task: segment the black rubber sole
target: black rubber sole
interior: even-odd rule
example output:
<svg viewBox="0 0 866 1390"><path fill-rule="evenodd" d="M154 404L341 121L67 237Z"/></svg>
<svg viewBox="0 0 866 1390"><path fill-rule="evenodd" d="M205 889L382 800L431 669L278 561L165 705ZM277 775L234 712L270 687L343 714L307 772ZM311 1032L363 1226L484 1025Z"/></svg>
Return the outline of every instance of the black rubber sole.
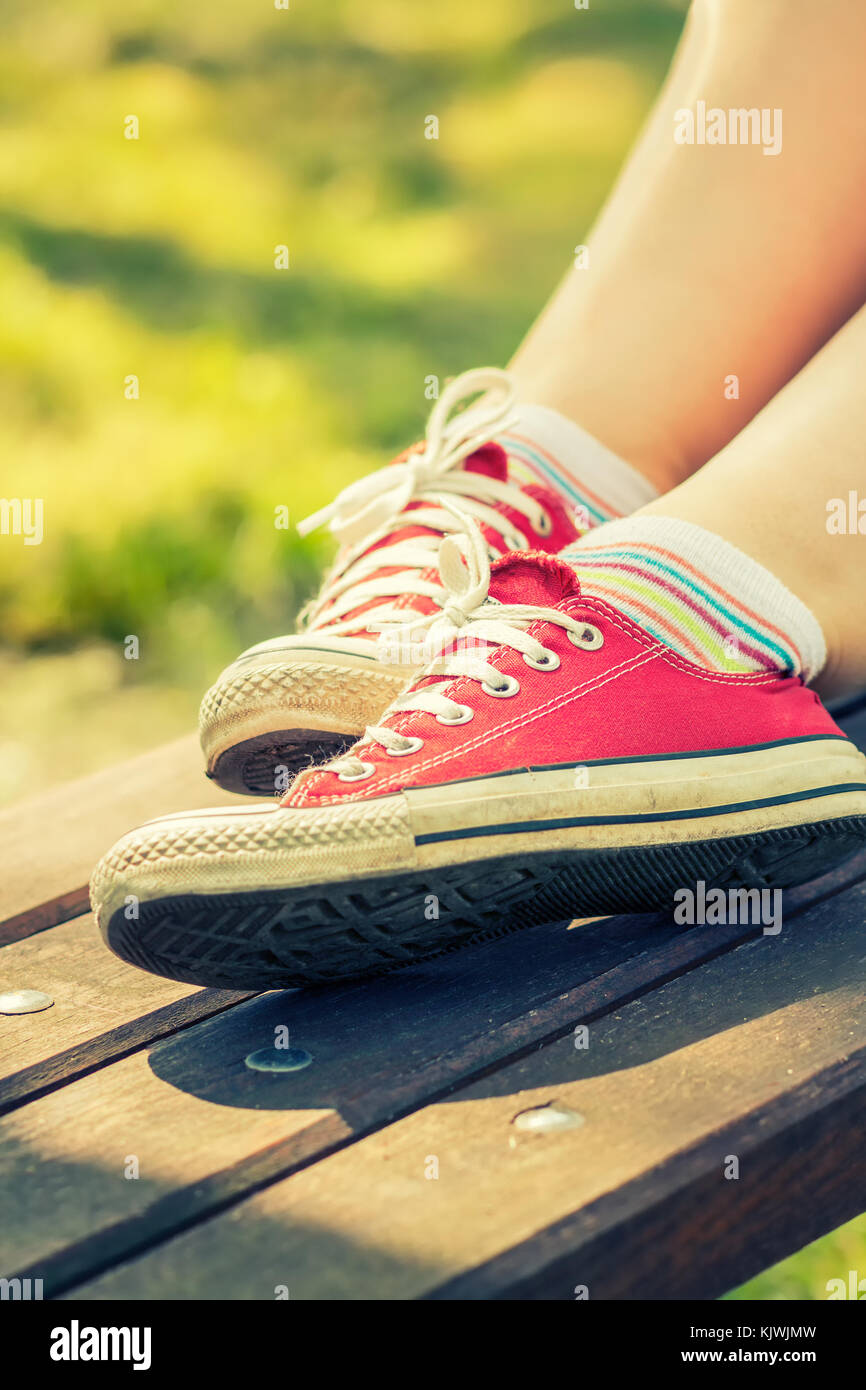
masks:
<svg viewBox="0 0 866 1390"><path fill-rule="evenodd" d="M154 973L187 982L225 988L264 990L332 982L389 971L452 949L542 923L586 916L674 910L674 892L702 881L709 887L785 888L820 876L866 845L866 817L852 817L724 839L599 851L540 852L357 881L223 895L170 897L142 905L138 921L129 921L119 908L104 931L110 948L124 960Z"/></svg>
<svg viewBox="0 0 866 1390"><path fill-rule="evenodd" d="M219 757L207 775L227 790L243 794L267 797L280 793L297 774L311 766L320 764L338 756L352 746L359 735L345 736L303 731L286 730L247 740L228 749Z"/></svg>

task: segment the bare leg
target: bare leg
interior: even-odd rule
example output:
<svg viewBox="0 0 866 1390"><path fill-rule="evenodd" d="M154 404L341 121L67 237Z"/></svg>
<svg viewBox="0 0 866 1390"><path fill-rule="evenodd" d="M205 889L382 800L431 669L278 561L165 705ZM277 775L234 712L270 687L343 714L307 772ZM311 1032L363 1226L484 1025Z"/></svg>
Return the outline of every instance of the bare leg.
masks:
<svg viewBox="0 0 866 1390"><path fill-rule="evenodd" d="M719 534L768 568L812 610L822 626L828 647L828 663L815 685L825 695L845 692L866 685L866 394L863 385L863 364L866 359L866 310L865 306L730 444L694 476L635 514L680 518ZM856 506L863 501L862 532L837 529L861 522ZM853 513L848 495L855 492Z"/></svg>
<svg viewBox="0 0 866 1390"><path fill-rule="evenodd" d="M589 240L589 266L571 271L512 361L522 398L552 407L576 421L647 476L661 492L679 483L723 447L866 299L866 102L862 100L866 5L850 0L695 0L677 56L659 102ZM782 152L766 156L759 145L687 145L674 142L674 112L700 101L722 108L782 109ZM739 400L725 396L725 378L739 377Z"/></svg>

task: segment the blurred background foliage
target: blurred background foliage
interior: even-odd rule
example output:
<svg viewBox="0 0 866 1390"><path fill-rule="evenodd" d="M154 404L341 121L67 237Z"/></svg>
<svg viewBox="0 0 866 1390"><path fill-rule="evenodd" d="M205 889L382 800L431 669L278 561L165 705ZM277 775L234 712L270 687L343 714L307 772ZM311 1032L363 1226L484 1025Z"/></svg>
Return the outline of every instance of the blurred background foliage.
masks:
<svg viewBox="0 0 866 1390"><path fill-rule="evenodd" d="M191 7L163 0L0 1L0 496L45 498L45 540L39 547L0 537L0 801L7 801L115 761L193 727L201 691L240 647L289 628L328 547L274 527L275 507L299 519L420 435L427 410L424 381L485 363L504 364L581 243L661 83L682 26L686 0L593 0L586 11L565 0L328 0L291 0L290 10L218 0ZM734 1297L822 1298L826 1280L866 1266L866 1228L861 1220L752 1282ZM139 637L140 659L124 660L124 637ZM428 115L439 118L439 140L424 139ZM289 269L273 266L278 245L289 247ZM139 139L123 138L128 116L138 117ZM124 383L138 376L140 399L125 399Z"/></svg>
<svg viewBox="0 0 866 1390"><path fill-rule="evenodd" d="M277 505L299 519L420 435L428 408L424 379L506 360L572 258L662 80L682 24L683 6L659 0L607 0L580 12L567 0L447 0L406 6L405 0L291 0L290 10L223 0L182 7L165 0L0 1L0 496L45 498L45 541L38 547L0 538L0 800L106 764L192 726L202 689L243 645L290 628L328 544L273 527ZM139 637L140 659L123 660L123 637ZM424 139L428 114L439 118L439 140ZM278 245L289 246L289 270L273 266ZM129 375L139 377L139 400L124 398ZM139 121L139 139L123 138L131 114Z"/></svg>

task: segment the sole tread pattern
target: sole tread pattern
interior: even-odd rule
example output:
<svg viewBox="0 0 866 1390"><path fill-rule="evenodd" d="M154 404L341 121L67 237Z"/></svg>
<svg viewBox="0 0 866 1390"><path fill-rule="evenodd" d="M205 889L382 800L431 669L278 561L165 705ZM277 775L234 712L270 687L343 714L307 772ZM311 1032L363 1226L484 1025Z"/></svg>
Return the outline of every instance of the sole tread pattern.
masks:
<svg viewBox="0 0 866 1390"><path fill-rule="evenodd" d="M427 871L357 880L350 884L324 883L287 890L166 898L141 905L138 921L129 921L119 909L106 927L107 942L122 959L154 973L187 982L234 989L272 989L327 983L389 971L448 951L542 923L616 913L650 913L673 908L675 890L703 881L708 887L783 888L820 876L866 844L866 817L850 817L722 839L606 850L541 852L452 865Z"/></svg>
<svg viewBox="0 0 866 1390"><path fill-rule="evenodd" d="M215 781L256 796L267 796L286 790L289 781L307 768L327 762L348 750L356 740L356 736L348 737L321 735L314 738L301 737L289 730L275 732L266 741L251 739L237 745L217 761L209 776Z"/></svg>

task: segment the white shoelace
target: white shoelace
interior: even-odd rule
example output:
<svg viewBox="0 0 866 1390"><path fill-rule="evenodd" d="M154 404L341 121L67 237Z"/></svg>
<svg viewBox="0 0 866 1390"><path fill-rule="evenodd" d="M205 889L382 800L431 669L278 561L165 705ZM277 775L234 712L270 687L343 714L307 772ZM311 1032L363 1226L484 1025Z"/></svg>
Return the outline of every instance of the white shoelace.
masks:
<svg viewBox="0 0 866 1390"><path fill-rule="evenodd" d="M302 613L305 632L326 629L333 635L344 635L358 629L358 618L343 620L369 600L382 599L364 615L364 627L371 630L406 622L407 608L395 606L398 598L410 594L435 599L442 594L439 586L420 575L435 564L441 540L455 529L455 518L447 499L458 496L463 511L501 535L505 550L529 549L528 538L495 507L505 505L525 517L538 534L548 534L553 525L545 509L517 484L504 482L458 467L472 452L514 424L515 389L507 373L491 367L464 372L447 386L430 414L423 450L412 453L405 462L392 464L347 487L332 504L302 521L297 528L302 536L327 523L344 550L326 578L319 595ZM409 525L429 528L434 534L393 541L368 553L371 546ZM452 411L462 401L482 391L488 393L483 400L452 416ZM389 576L369 577L385 567L396 571ZM405 513L410 502L427 504ZM415 626L426 623L420 614Z"/></svg>
<svg viewBox="0 0 866 1390"><path fill-rule="evenodd" d="M491 573L488 547L477 523L447 503L457 522L452 532L440 543L439 572L447 597L426 636L426 644L433 657L418 680L436 676L445 678L439 685L423 687L395 700L387 710L385 718L404 712L423 712L433 715L441 725L467 724L474 716L474 710L453 700L446 691L450 681L462 676L478 682L487 696L506 699L518 693L520 682L496 669L487 658L494 648L508 647L521 653L528 666L551 673L560 666L560 658L526 630L537 619L562 627L576 647L594 651L604 643L601 632L591 624L572 618L561 610L533 604L503 604L488 595ZM378 745L393 757L405 756L418 750L425 740L406 736L383 724L368 727L361 741ZM345 782L362 781L376 773L374 765L351 753L325 765Z"/></svg>

